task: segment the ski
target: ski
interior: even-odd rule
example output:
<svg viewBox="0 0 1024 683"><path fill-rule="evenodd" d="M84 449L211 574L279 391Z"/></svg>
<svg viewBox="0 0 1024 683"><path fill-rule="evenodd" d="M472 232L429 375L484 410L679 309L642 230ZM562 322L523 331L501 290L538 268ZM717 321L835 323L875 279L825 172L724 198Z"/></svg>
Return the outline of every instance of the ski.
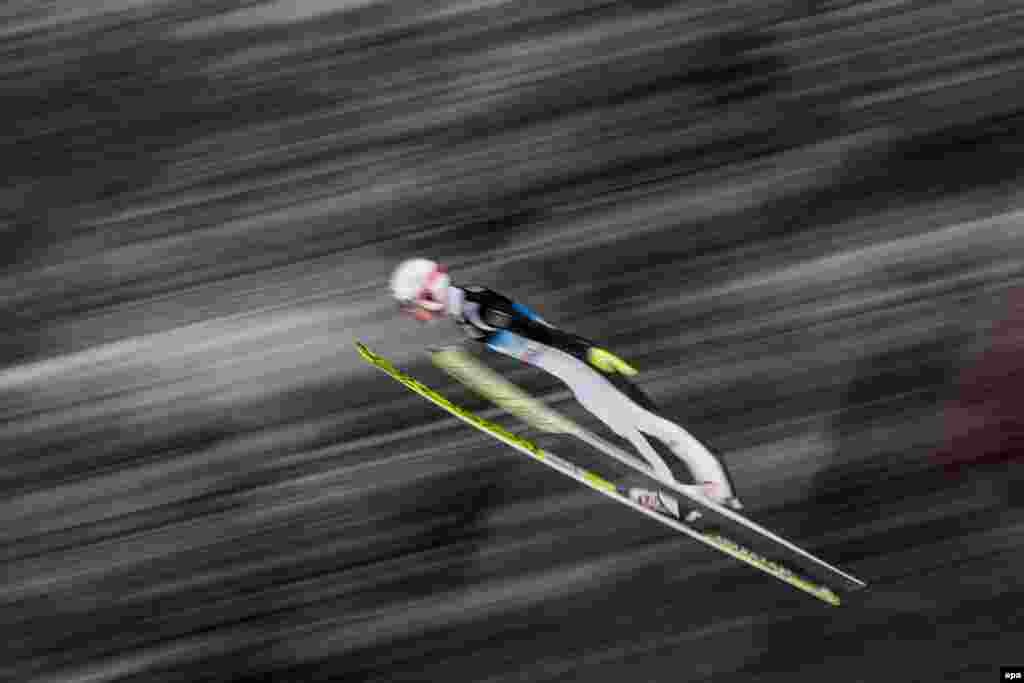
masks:
<svg viewBox="0 0 1024 683"><path fill-rule="evenodd" d="M865 588L864 582L817 557L737 512L708 499L697 486L683 484L659 476L645 461L633 456L609 441L591 432L527 393L457 346L431 350L432 361L459 381L535 428L545 432L572 436L640 473L656 484L656 488L667 488L674 492L648 491L651 504L679 506L678 496L684 496L691 515L698 513L703 525L713 525L727 530L741 540L798 567L815 578L849 591Z"/></svg>
<svg viewBox="0 0 1024 683"><path fill-rule="evenodd" d="M698 541L762 571L831 605L841 605L840 597L831 589L738 542L727 537L719 530L703 531L688 524L678 517L680 511L678 507L674 510L668 500L659 505L657 498L653 501L635 499L615 484L598 475L561 458L497 424L453 403L441 394L398 369L385 358L376 354L360 342L356 342L356 348L362 358L414 392L422 396L458 418L495 438L521 453L624 505Z"/></svg>

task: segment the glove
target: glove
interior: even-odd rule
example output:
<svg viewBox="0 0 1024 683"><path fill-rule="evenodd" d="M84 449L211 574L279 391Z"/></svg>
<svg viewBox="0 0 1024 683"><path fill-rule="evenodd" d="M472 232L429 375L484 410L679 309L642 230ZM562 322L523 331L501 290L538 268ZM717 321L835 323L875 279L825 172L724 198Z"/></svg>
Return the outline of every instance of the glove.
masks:
<svg viewBox="0 0 1024 683"><path fill-rule="evenodd" d="M610 352L604 349L596 347L591 347L587 353L587 359L590 364L606 373L619 373L624 375L631 376L638 374L636 369L621 359Z"/></svg>

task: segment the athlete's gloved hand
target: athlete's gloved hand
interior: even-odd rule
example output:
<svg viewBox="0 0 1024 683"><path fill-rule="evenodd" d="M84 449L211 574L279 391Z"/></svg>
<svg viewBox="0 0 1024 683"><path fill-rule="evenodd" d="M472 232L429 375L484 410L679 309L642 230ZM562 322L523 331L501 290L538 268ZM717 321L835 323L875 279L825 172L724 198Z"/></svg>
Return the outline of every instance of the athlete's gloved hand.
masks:
<svg viewBox="0 0 1024 683"><path fill-rule="evenodd" d="M637 370L620 358L608 351L604 349L596 347L591 347L587 353L588 362L595 367L607 373L619 373L624 375L631 376L638 374Z"/></svg>

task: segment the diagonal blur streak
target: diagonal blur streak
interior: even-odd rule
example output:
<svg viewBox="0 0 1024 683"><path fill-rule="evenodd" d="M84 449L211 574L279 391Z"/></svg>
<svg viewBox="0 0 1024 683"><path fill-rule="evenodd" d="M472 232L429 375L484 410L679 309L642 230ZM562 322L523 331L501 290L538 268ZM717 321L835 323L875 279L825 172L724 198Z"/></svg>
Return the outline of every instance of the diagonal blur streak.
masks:
<svg viewBox="0 0 1024 683"><path fill-rule="evenodd" d="M0 324L0 681L616 681L990 680L999 666L1016 663L1024 524L1019 456L1024 452L1024 193L1023 11L1015 2L570 0L543 3L496 0L103 0L12 1L0 6L1 185ZM870 590L828 614L806 600L518 458L367 367L352 349L356 338L456 401L517 430L529 430L435 372L422 350L462 339L457 328L402 320L386 291L390 268L410 255L443 260L458 283L488 285L537 310L544 319L603 344L642 370L637 380L666 414L724 457L754 518L869 581ZM563 384L503 358L484 358L511 380L596 429ZM554 452L598 468L607 464L563 438L539 435Z"/></svg>

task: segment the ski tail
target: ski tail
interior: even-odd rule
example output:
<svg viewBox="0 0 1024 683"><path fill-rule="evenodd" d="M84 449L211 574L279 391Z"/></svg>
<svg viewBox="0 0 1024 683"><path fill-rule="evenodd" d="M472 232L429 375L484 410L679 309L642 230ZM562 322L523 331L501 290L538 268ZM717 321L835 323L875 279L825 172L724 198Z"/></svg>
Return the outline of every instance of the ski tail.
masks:
<svg viewBox="0 0 1024 683"><path fill-rule="evenodd" d="M403 372L361 343L356 342L357 350L364 359L408 388L464 421L518 451L600 493L704 544L714 548L766 573L831 605L840 606L841 600L834 591L716 532L701 532L678 519L671 510L643 504L608 480L542 449L532 442L507 430L503 427L455 404L439 393Z"/></svg>
<svg viewBox="0 0 1024 683"><path fill-rule="evenodd" d="M864 582L819 558L736 512L707 499L697 487L657 477L650 467L616 445L581 426L527 393L483 364L471 355L455 346L434 351L431 355L433 362L464 384L537 429L547 432L572 435L599 451L628 466L648 478L657 481L657 488L667 488L687 498L691 509L698 508L705 523L712 523L735 540L743 540L745 546L798 567L810 576L827 583L833 583L847 591L854 591L865 587Z"/></svg>
<svg viewBox="0 0 1024 683"><path fill-rule="evenodd" d="M744 515L706 497L697 486L662 480L650 473L645 473L648 478L656 480L659 485L686 497L691 508L699 511L704 520L736 540L741 540L746 546L799 568L808 575L821 581L838 586L847 591L857 591L867 586L863 581L826 562L788 540L763 527ZM582 428L575 434L596 449L628 464L627 456L615 445ZM641 467L634 467L637 471L644 472Z"/></svg>

